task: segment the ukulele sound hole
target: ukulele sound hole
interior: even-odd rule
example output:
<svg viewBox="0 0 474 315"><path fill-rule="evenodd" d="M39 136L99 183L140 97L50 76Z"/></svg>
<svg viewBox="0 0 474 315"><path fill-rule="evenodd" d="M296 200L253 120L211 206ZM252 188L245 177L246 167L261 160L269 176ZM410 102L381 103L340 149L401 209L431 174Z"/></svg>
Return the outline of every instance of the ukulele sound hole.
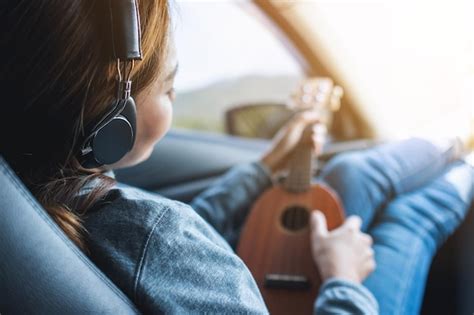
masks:
<svg viewBox="0 0 474 315"><path fill-rule="evenodd" d="M297 231L305 228L308 224L309 216L309 212L305 207L299 206L291 206L284 211L281 219L283 227L291 231Z"/></svg>

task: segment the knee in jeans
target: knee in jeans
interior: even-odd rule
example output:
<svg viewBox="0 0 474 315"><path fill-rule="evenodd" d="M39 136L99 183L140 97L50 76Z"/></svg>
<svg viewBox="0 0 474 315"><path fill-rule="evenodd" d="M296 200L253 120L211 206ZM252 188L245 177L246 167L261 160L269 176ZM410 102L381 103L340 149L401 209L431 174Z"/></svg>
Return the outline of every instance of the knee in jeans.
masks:
<svg viewBox="0 0 474 315"><path fill-rule="evenodd" d="M331 181L340 178L349 181L352 179L360 179L366 171L368 164L367 160L363 152L349 152L347 153L343 153L336 156L330 160L323 170L321 177L324 181Z"/></svg>

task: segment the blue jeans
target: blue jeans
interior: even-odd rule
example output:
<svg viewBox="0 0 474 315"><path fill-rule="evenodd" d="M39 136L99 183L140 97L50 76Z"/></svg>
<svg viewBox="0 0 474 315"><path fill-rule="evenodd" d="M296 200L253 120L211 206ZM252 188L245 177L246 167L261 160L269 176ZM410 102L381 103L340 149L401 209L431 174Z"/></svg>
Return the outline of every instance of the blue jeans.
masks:
<svg viewBox="0 0 474 315"><path fill-rule="evenodd" d="M381 314L419 314L426 280L432 258L438 248L463 220L469 208L473 195L474 172L471 166L459 161L453 161L453 148L442 149L423 139L411 139L404 141L380 146L373 149L341 155L330 161L321 174L321 179L337 191L344 205L347 215L358 215L364 220L362 229L373 237L377 269L365 280L364 285L371 291L378 301Z"/></svg>

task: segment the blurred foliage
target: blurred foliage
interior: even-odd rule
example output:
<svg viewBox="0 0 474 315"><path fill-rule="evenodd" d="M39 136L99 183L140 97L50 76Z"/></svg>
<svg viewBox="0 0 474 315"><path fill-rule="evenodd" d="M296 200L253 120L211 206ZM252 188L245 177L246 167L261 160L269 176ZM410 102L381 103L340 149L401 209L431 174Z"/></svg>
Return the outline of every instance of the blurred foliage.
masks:
<svg viewBox="0 0 474 315"><path fill-rule="evenodd" d="M173 127L187 129L204 131L220 133L225 133L224 123L223 119L219 120L203 119L199 117L187 116L181 116L174 119L173 123Z"/></svg>

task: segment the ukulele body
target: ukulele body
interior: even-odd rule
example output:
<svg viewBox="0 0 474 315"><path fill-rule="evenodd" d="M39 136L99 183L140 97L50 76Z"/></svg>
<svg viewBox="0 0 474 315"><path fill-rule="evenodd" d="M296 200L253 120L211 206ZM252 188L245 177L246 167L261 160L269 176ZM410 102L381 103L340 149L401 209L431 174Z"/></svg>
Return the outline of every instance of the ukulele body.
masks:
<svg viewBox="0 0 474 315"><path fill-rule="evenodd" d="M342 206L335 192L325 185L312 185L306 192L292 193L287 191L282 187L276 186L266 191L254 205L242 230L237 252L250 270L257 283L266 304L271 314L312 314L315 300L317 296L321 282L317 268L313 260L310 245L310 212L317 209L325 214L329 230L342 224L344 216Z"/></svg>

